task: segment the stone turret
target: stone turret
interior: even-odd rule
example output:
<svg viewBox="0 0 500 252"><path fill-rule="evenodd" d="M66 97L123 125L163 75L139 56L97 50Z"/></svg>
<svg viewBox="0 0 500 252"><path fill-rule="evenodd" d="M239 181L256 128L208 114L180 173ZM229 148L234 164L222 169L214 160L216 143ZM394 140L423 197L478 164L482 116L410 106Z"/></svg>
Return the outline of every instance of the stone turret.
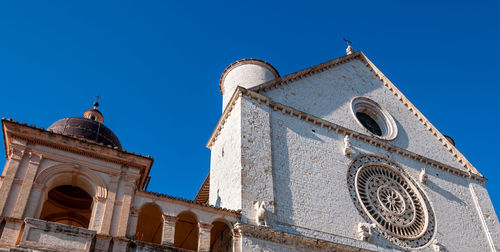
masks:
<svg viewBox="0 0 500 252"><path fill-rule="evenodd" d="M279 74L275 68L270 64L264 61L257 59L243 59L233 63L226 68L222 74L220 80L220 90L223 96L223 111L231 98L237 86L240 86L246 88L251 88L263 83L279 78Z"/></svg>

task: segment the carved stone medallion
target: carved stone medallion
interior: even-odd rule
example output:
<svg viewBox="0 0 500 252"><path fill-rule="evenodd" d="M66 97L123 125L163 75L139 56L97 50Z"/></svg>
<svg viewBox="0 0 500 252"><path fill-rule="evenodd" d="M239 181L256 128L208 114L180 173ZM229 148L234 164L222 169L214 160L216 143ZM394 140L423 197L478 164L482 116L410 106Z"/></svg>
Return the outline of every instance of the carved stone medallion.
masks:
<svg viewBox="0 0 500 252"><path fill-rule="evenodd" d="M351 195L355 205L365 219L371 223L375 224L382 235L393 243L405 248L418 248L426 245L431 241L435 230L435 218L429 202L421 190L406 174L405 171L393 162L382 157L370 155L364 155L355 159L349 168L347 180Z"/></svg>

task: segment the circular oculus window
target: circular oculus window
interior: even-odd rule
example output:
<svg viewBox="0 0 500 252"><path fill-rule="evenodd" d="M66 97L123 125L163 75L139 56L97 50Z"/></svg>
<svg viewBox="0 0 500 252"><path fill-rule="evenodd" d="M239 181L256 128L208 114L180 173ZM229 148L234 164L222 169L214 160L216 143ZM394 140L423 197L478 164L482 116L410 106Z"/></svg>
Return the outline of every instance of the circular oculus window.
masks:
<svg viewBox="0 0 500 252"><path fill-rule="evenodd" d="M351 111L358 124L364 129L371 135L384 140L393 140L397 135L397 126L393 118L388 112L375 102L367 98L363 97L357 97L352 100L351 105Z"/></svg>

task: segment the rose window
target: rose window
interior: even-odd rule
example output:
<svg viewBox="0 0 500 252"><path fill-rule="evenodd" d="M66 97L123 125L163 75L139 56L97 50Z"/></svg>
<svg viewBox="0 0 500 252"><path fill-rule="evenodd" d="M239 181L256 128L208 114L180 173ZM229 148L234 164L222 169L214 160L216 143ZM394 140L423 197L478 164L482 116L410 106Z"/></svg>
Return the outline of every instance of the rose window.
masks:
<svg viewBox="0 0 500 252"><path fill-rule="evenodd" d="M368 222L375 223L378 228L387 239L405 248L417 248L426 245L432 238L435 228L435 222L429 202L419 188L407 177L402 169L392 162L381 157L368 155L364 155L354 161L349 169L348 180L351 193L356 206Z"/></svg>

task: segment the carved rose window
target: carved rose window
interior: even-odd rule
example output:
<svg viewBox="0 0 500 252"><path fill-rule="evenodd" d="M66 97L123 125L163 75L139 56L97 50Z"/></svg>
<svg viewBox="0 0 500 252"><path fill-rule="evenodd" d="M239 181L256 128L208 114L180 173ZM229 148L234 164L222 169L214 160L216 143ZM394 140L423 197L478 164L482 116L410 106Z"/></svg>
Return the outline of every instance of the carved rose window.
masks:
<svg viewBox="0 0 500 252"><path fill-rule="evenodd" d="M435 230L435 221L432 209L428 201L423 193L411 179L406 175L404 170L391 161L381 157L369 155L364 155L354 160L348 171L348 183L351 195L355 205L367 222L376 224L379 232L388 240L404 248L418 248L424 246L431 241Z"/></svg>

